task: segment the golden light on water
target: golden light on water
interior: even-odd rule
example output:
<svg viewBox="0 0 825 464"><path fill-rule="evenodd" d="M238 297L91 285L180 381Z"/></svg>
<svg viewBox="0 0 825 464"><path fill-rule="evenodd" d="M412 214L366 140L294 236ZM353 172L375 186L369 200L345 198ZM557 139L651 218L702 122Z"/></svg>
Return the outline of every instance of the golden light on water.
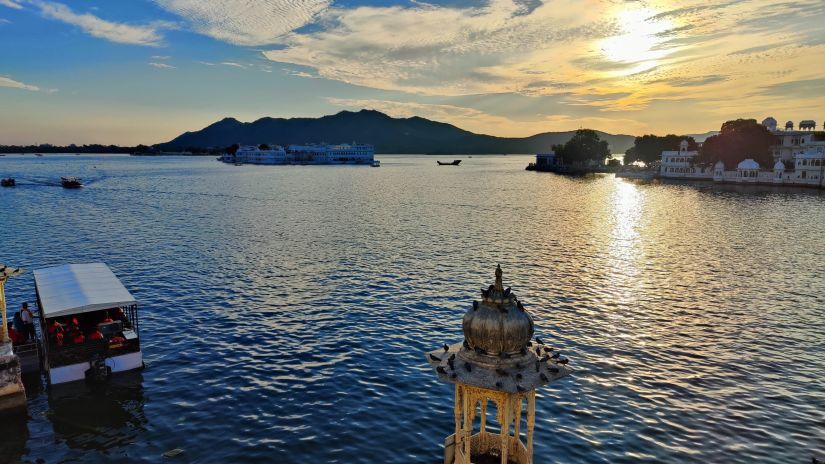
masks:
<svg viewBox="0 0 825 464"><path fill-rule="evenodd" d="M674 27L671 19L655 17L659 13L651 8L639 8L634 7L621 9L616 15L616 19L624 33L603 39L597 46L605 58L613 63L629 65L609 74L616 75L627 75L640 72L654 68L669 52L663 45L664 39L662 33Z"/></svg>

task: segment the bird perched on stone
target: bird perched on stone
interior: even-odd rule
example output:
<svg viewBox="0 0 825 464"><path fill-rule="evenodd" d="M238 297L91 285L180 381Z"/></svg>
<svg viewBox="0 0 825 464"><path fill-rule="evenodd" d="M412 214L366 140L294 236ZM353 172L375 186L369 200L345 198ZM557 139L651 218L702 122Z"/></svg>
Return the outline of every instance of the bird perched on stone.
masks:
<svg viewBox="0 0 825 464"><path fill-rule="evenodd" d="M485 299L489 297L489 294L487 290L483 289L482 288L481 293L483 298Z"/></svg>
<svg viewBox="0 0 825 464"><path fill-rule="evenodd" d="M511 287L508 287L504 290L503 295L505 298L509 296L511 292Z"/></svg>
<svg viewBox="0 0 825 464"><path fill-rule="evenodd" d="M525 311L524 305L519 301L518 300L516 304L518 309L523 312Z"/></svg>
<svg viewBox="0 0 825 464"><path fill-rule="evenodd" d="M543 356L540 360L540 361L544 363L548 361L550 359L548 355Z"/></svg>
<svg viewBox="0 0 825 464"><path fill-rule="evenodd" d="M449 358L447 362L451 370L455 370L454 364L454 360Z"/></svg>
<svg viewBox="0 0 825 464"><path fill-rule="evenodd" d="M554 366L549 366L548 369L550 372L555 374L559 372L560 370L560 369Z"/></svg>
<svg viewBox="0 0 825 464"><path fill-rule="evenodd" d="M516 385L517 391L522 392L526 392L527 390L520 385Z"/></svg>
<svg viewBox="0 0 825 464"><path fill-rule="evenodd" d="M446 375L447 373L446 369L442 366L437 366L436 370L437 370L438 373Z"/></svg>
<svg viewBox="0 0 825 464"><path fill-rule="evenodd" d="M550 347L544 346L545 353L546 352L548 353L554 351L552 347Z"/></svg>
<svg viewBox="0 0 825 464"><path fill-rule="evenodd" d="M543 373L540 374L540 379L544 382L549 382L549 378Z"/></svg>
<svg viewBox="0 0 825 464"><path fill-rule="evenodd" d="M506 371L500 368L498 368L494 371L500 376L507 376L508 374Z"/></svg>
<svg viewBox="0 0 825 464"><path fill-rule="evenodd" d="M477 303L479 302L474 300L473 303L473 309L474 311L478 310L479 303Z"/></svg>
<svg viewBox="0 0 825 464"><path fill-rule="evenodd" d="M442 359L436 356L431 353L430 352L429 356L432 361L436 362L440 362L441 360Z"/></svg>
<svg viewBox="0 0 825 464"><path fill-rule="evenodd" d="M485 355L487 354L486 350L483 349L479 347L475 347L474 350L477 354L481 355Z"/></svg>
<svg viewBox="0 0 825 464"><path fill-rule="evenodd" d="M501 388L502 387L502 383L499 381L500 382L496 382L495 385L497 388Z"/></svg>
<svg viewBox="0 0 825 464"><path fill-rule="evenodd" d="M565 358L557 361L558 364L566 365L567 364L569 360L566 358Z"/></svg>
<svg viewBox="0 0 825 464"><path fill-rule="evenodd" d="M541 348L539 347L537 347L535 351L536 352L536 356L541 356Z"/></svg>
<svg viewBox="0 0 825 464"><path fill-rule="evenodd" d="M448 344L444 344L443 347L445 353L449 351L449 346Z"/></svg>
<svg viewBox="0 0 825 464"><path fill-rule="evenodd" d="M465 362L464 366L467 371L470 372L472 371L472 367L470 363L467 363Z"/></svg>
<svg viewBox="0 0 825 464"><path fill-rule="evenodd" d="M542 340L540 338L536 337L535 339L537 343L541 344L542 345L544 344Z"/></svg>
<svg viewBox="0 0 825 464"><path fill-rule="evenodd" d="M558 359L560 357L560 353L557 352L555 353L550 357L553 359Z"/></svg>
<svg viewBox="0 0 825 464"><path fill-rule="evenodd" d="M536 372L539 372L540 370L541 361L540 360L536 360L535 363L535 368Z"/></svg>
<svg viewBox="0 0 825 464"><path fill-rule="evenodd" d="M448 359L448 361L454 361L456 357L456 355L454 352Z"/></svg>
<svg viewBox="0 0 825 464"><path fill-rule="evenodd" d="M470 349L470 346L467 340L465 339L463 342L463 347L467 349Z"/></svg>
<svg viewBox="0 0 825 464"><path fill-rule="evenodd" d="M518 381L521 381L522 379L522 375L521 373L517 373L516 376L515 376Z"/></svg>

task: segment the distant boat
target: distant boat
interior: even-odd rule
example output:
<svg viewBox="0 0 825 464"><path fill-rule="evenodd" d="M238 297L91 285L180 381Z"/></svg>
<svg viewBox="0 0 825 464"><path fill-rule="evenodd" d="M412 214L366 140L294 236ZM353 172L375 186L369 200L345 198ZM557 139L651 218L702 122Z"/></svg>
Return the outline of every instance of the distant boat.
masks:
<svg viewBox="0 0 825 464"><path fill-rule="evenodd" d="M65 177L61 177L61 183L62 187L70 189L83 187L83 185L80 178L72 176L67 176Z"/></svg>
<svg viewBox="0 0 825 464"><path fill-rule="evenodd" d="M378 160L373 160L371 167L380 167L380 161Z"/></svg>
<svg viewBox="0 0 825 464"><path fill-rule="evenodd" d="M451 161L453 162L447 162L437 161L437 164L441 166L449 166L449 165L453 166L457 166L460 164L461 160L459 159L455 160Z"/></svg>
<svg viewBox="0 0 825 464"><path fill-rule="evenodd" d="M35 156L42 157L43 155L39 153L36 153Z"/></svg>
<svg viewBox="0 0 825 464"><path fill-rule="evenodd" d="M14 178L5 178L1 180L0 181L0 186L5 187L13 187L17 184Z"/></svg>

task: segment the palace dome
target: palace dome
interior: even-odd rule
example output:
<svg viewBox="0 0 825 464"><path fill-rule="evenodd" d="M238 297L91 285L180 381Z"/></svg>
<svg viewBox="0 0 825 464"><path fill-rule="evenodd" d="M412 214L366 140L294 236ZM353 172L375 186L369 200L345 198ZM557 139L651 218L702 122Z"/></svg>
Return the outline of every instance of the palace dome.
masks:
<svg viewBox="0 0 825 464"><path fill-rule="evenodd" d="M737 165L737 170L756 170L760 169L760 165L755 161L752 159L746 159L742 161Z"/></svg>
<svg viewBox="0 0 825 464"><path fill-rule="evenodd" d="M785 168L785 167L784 163L780 160L779 160L775 163L774 168L774 170L784 170Z"/></svg>
<svg viewBox="0 0 825 464"><path fill-rule="evenodd" d="M473 302L473 307L466 312L463 319L463 331L469 349L492 356L496 356L503 353L516 354L524 350L530 342L534 332L534 321L508 287L504 290L502 282L502 272L500 266L496 270L496 279L495 284L482 291L482 302Z"/></svg>

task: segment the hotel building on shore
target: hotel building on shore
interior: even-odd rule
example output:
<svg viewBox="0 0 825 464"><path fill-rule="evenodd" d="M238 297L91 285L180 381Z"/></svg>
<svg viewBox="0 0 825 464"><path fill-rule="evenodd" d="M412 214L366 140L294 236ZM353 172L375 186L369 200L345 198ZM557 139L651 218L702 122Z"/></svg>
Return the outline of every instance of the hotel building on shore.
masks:
<svg viewBox="0 0 825 464"><path fill-rule="evenodd" d="M290 145L285 149L279 145L259 146L252 145L246 146L240 146L234 154L226 153L221 156L220 160L227 163L272 165L293 164L372 164L374 160L374 146L366 144L353 144L332 145L320 144Z"/></svg>
<svg viewBox="0 0 825 464"><path fill-rule="evenodd" d="M799 129L795 130L793 122L787 121L784 130L778 129L776 120L770 116L761 123L776 136L776 142L772 149L774 162L773 166L761 166L754 159L745 159L736 166L725 166L721 160L712 166L696 162L698 151L688 149L688 142L683 140L678 151L663 151L661 157L660 177L670 179L701 180L725 183L802 186L824 188L825 184L825 124L822 131L817 131L815 122L811 120L800 121Z"/></svg>

